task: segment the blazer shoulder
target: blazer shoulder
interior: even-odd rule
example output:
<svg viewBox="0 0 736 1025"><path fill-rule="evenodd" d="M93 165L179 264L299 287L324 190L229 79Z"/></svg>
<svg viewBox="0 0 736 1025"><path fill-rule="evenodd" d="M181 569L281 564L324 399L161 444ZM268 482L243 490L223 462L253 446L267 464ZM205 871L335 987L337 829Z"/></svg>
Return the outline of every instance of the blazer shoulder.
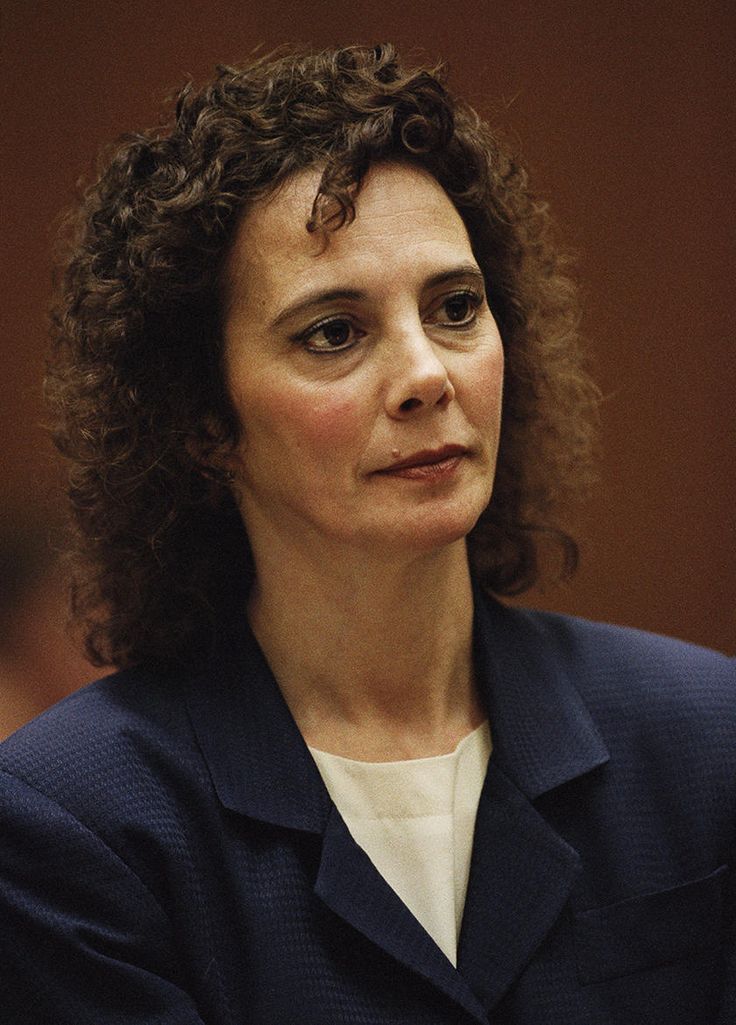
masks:
<svg viewBox="0 0 736 1025"><path fill-rule="evenodd" d="M725 728L736 738L736 660L719 652L684 641L640 630L555 613L515 609L542 660L549 659L565 672L593 714L604 719L634 717L645 723L665 726L676 721L695 731L716 728L721 736Z"/></svg>
<svg viewBox="0 0 736 1025"><path fill-rule="evenodd" d="M82 819L101 816L121 789L142 783L154 763L159 766L168 762L186 763L188 749L194 750L194 742L186 713L183 693L179 694L176 680L142 667L111 674L73 693L21 728L0 744L0 769L57 802Z"/></svg>
<svg viewBox="0 0 736 1025"><path fill-rule="evenodd" d="M526 622L528 627L551 642L563 653L567 651L592 658L601 651L626 663L645 664L663 659L669 665L710 667L715 670L721 669L727 673L736 670L736 659L715 650L669 636L654 633L632 627L597 621L575 616L541 610L516 608L508 611Z"/></svg>

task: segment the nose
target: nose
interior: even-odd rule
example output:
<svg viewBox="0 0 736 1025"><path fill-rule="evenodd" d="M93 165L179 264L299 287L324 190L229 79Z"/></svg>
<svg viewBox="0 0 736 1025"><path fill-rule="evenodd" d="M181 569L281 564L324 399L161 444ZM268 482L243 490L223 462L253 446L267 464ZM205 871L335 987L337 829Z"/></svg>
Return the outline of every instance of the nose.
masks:
<svg viewBox="0 0 736 1025"><path fill-rule="evenodd" d="M426 336L423 330L419 329L396 339L393 347L395 358L391 363L391 375L386 396L386 408L390 416L401 419L432 408L444 408L454 399L455 391L448 374L447 368L439 356L434 345Z"/></svg>

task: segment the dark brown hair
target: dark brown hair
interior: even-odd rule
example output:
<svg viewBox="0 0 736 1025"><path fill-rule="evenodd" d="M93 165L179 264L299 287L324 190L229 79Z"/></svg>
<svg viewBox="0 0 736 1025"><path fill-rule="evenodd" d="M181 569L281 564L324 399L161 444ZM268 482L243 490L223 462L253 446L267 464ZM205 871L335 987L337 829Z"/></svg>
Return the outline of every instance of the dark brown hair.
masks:
<svg viewBox="0 0 736 1025"><path fill-rule="evenodd" d="M548 212L530 193L525 171L472 109L445 89L441 69L405 70L391 46L353 47L320 52L290 51L255 59L239 68L223 67L204 88L181 90L171 124L121 141L71 219L72 245L60 283L47 385L57 447L71 462L69 493L77 535L74 610L86 626L88 654L97 662L125 666L148 658L167 664L205 652L214 623L246 594L252 575L248 542L234 499L213 455L237 441L239 427L225 392L221 361L221 294L226 258L243 210L300 169L324 168L308 228L334 231L354 216L353 199L370 164L387 159L412 160L435 176L464 219L504 344L506 363L501 445L492 501L469 537L470 558L483 585L500 595L521 592L540 578L540 538L558 543L564 570L573 569L578 549L560 523L560 510L589 484L596 391L581 364L574 291L550 236Z"/></svg>

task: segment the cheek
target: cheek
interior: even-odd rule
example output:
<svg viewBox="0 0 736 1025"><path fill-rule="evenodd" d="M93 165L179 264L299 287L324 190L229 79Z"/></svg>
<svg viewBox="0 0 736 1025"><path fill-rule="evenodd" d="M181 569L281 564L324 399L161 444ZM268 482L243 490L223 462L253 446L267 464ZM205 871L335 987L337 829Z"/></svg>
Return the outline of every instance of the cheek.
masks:
<svg viewBox="0 0 736 1025"><path fill-rule="evenodd" d="M504 356L500 338L498 343L479 352L464 376L464 404L466 411L476 423L495 425L499 423L501 410L504 369Z"/></svg>
<svg viewBox="0 0 736 1025"><path fill-rule="evenodd" d="M251 416L245 415L244 435L247 439L249 421L262 433L293 448L316 455L324 454L329 458L337 448L359 441L363 420L360 405L354 396L347 396L329 388L321 389L280 388L272 390L269 395L261 395L256 407L251 406Z"/></svg>

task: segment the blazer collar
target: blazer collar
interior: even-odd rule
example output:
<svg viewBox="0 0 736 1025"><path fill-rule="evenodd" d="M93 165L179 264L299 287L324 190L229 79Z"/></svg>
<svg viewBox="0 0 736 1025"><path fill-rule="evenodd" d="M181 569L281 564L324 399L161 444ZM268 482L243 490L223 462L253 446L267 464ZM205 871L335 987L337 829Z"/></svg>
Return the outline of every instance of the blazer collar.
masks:
<svg viewBox="0 0 736 1025"><path fill-rule="evenodd" d="M430 982L480 1023L504 995L559 916L581 867L578 855L549 826L532 803L541 794L606 762L608 754L565 666L564 646L547 634L544 618L507 608L476 593L474 635L476 672L491 724L493 752L478 809L474 849L456 971L353 840L330 799L317 768L255 640L246 628L227 638L206 668L190 678L187 694L188 711L220 801L231 810L271 824L322 835L322 855L314 887L321 900L365 936Z"/></svg>
<svg viewBox="0 0 736 1025"><path fill-rule="evenodd" d="M229 809L277 825L323 834L332 805L318 771L258 645L247 626L224 636L212 660L188 680L187 699L190 717L220 801ZM523 795L530 800L605 763L609 754L578 692L559 644L551 640L539 616L504 606L475 591L474 653L478 682L489 715L493 744L493 761Z"/></svg>
<svg viewBox="0 0 736 1025"><path fill-rule="evenodd" d="M541 614L506 607L475 590L474 656L478 682L488 713L493 743L493 761L526 797L531 800L604 764L609 758L608 750L575 685L575 674L580 672L571 650L573 630L566 641L549 629L549 619Z"/></svg>
<svg viewBox="0 0 736 1025"><path fill-rule="evenodd" d="M483 1007L461 974L457 972L382 877L352 837L330 799L317 768L251 632L229 638L206 668L190 678L187 690L188 711L220 802L231 810L268 823L322 835L322 854L314 888L315 894L340 917L461 1006L478 1022L486 1021Z"/></svg>
<svg viewBox="0 0 736 1025"><path fill-rule="evenodd" d="M187 704L190 718L218 796L223 805L231 810L271 824L320 834L324 832L332 804L314 762L251 630L244 626L223 634L210 661L187 681Z"/></svg>

